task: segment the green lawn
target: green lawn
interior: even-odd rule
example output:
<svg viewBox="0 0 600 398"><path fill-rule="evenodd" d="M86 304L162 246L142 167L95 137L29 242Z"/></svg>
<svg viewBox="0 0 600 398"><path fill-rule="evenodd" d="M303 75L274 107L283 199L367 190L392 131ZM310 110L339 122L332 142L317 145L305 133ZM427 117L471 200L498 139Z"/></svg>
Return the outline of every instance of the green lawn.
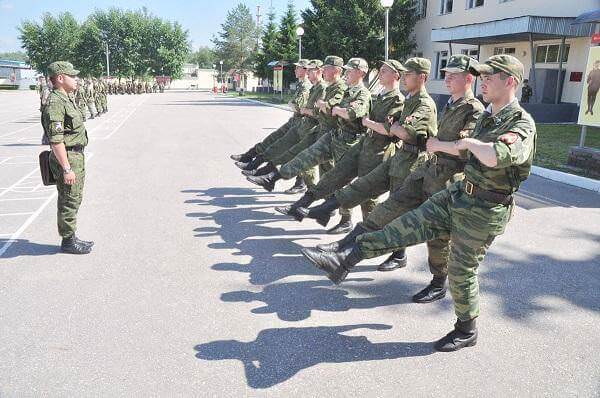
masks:
<svg viewBox="0 0 600 398"><path fill-rule="evenodd" d="M282 99L281 94L276 94L256 93L248 92L244 93L244 95L240 97L238 93L234 92L227 93L231 96L261 101L274 104L286 104L292 99L293 95L291 94L284 94Z"/></svg>
<svg viewBox="0 0 600 398"><path fill-rule="evenodd" d="M581 126L576 125L538 124L537 127L538 136L536 157L533 164L543 167L581 175L586 175L582 170L567 165L570 146L578 146ZM585 146L600 149L600 128L588 127L586 137Z"/></svg>

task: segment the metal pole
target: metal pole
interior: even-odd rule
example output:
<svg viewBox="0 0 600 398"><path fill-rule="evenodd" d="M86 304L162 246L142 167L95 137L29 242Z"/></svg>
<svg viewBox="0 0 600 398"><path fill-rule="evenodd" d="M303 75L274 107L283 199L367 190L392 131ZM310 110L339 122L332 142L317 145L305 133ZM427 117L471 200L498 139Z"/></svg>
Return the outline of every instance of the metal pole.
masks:
<svg viewBox="0 0 600 398"><path fill-rule="evenodd" d="M389 8L386 8L385 17L385 60L387 61L389 58Z"/></svg>
<svg viewBox="0 0 600 398"><path fill-rule="evenodd" d="M450 58L453 54L452 46L452 42L450 41L448 42L449 48L449 56Z"/></svg>
<svg viewBox="0 0 600 398"><path fill-rule="evenodd" d="M474 84L474 94L476 97L477 93L478 83L478 79L476 77ZM477 56L477 61L481 60L480 59L481 44L478 43Z"/></svg>
<svg viewBox="0 0 600 398"><path fill-rule="evenodd" d="M586 127L585 125L581 127L580 139L579 143L579 147L584 147L585 145L586 134L587 130L587 125Z"/></svg>
<svg viewBox="0 0 600 398"><path fill-rule="evenodd" d="M106 55L107 73L107 77L110 77L110 73L109 56L109 50L108 43L105 43L106 49Z"/></svg>
<svg viewBox="0 0 600 398"><path fill-rule="evenodd" d="M532 81L531 85L533 93L532 97L533 99L533 103L537 103L537 99L536 80L535 66L536 64L536 55L534 51L533 37L532 33L529 33L530 50L531 54L530 59L531 57L531 64L532 64L530 80Z"/></svg>
<svg viewBox="0 0 600 398"><path fill-rule="evenodd" d="M299 37L299 60L302 59L302 37L301 35L297 37Z"/></svg>
<svg viewBox="0 0 600 398"><path fill-rule="evenodd" d="M559 65L557 81L555 95L555 104L559 104L561 89L563 81L561 77L563 66L563 61L565 42L566 37L564 36L563 35L559 49Z"/></svg>

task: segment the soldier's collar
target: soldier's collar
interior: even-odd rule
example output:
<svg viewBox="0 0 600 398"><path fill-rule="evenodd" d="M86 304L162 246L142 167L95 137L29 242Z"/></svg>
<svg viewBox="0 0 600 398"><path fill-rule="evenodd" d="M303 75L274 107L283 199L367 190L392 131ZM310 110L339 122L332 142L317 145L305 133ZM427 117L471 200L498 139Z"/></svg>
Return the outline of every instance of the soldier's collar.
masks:
<svg viewBox="0 0 600 398"><path fill-rule="evenodd" d="M66 94L63 92L57 89L53 89L52 92L61 97L65 99L69 99L68 94Z"/></svg>
<svg viewBox="0 0 600 398"><path fill-rule="evenodd" d="M496 113L496 117L500 115L508 108L510 107L511 109L516 103L518 106L518 100L516 97L515 99L504 106ZM486 109L486 113L487 112L491 115L493 112L493 105L490 103Z"/></svg>

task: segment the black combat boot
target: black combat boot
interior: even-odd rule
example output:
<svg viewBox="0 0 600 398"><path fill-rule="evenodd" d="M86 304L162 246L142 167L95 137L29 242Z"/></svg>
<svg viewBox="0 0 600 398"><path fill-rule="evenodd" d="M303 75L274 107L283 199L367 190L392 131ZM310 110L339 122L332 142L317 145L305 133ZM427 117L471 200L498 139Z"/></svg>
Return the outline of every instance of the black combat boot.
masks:
<svg viewBox="0 0 600 398"><path fill-rule="evenodd" d="M466 347L471 347L476 345L477 341L476 319L471 319L473 320L465 321L457 320L454 330L449 333L444 337L436 342L434 346L437 351L448 352L456 351Z"/></svg>
<svg viewBox="0 0 600 398"><path fill-rule="evenodd" d="M347 276L350 270L357 264L362 261L364 257L357 244L351 244L335 252L323 252L317 249L307 248L301 249L302 254L318 268L327 272L327 277L337 285L341 283Z"/></svg>
<svg viewBox="0 0 600 398"><path fill-rule="evenodd" d="M355 226L355 228L342 239L338 241L332 243L326 244L320 244L316 246L320 251L327 252L334 252L339 250L347 246L347 245L354 244L357 237L362 234L368 232L362 225L362 223L360 223Z"/></svg>
<svg viewBox="0 0 600 398"><path fill-rule="evenodd" d="M335 210L336 210L341 206L336 197L332 196L320 205L313 207L309 209L304 207L300 207L297 211L304 217L315 219L318 223L324 227L326 227L329 222L331 217L335 214Z"/></svg>
<svg viewBox="0 0 600 398"><path fill-rule="evenodd" d="M247 170L242 170L242 174L246 176L264 175L269 173L275 171L276 169L275 165L270 162L264 166L257 169Z"/></svg>
<svg viewBox="0 0 600 398"><path fill-rule="evenodd" d="M432 280L429 285L422 290L417 293L412 297L412 301L416 303L428 303L436 301L442 299L446 294L447 289L445 285L446 281L446 276L434 276Z"/></svg>
<svg viewBox="0 0 600 398"><path fill-rule="evenodd" d="M256 147L252 147L246 152L242 154L235 154L230 156L231 159L235 161L246 163L251 161L256 155L257 157Z"/></svg>
<svg viewBox="0 0 600 398"><path fill-rule="evenodd" d="M292 187L285 191L283 192L286 194L293 194L304 193L307 191L307 187L302 177L298 176L296 179L295 183Z"/></svg>
<svg viewBox="0 0 600 398"><path fill-rule="evenodd" d="M92 241L87 241L79 239L76 235L74 235L74 239L79 243L84 245L90 247L90 248L94 246L94 242Z"/></svg>
<svg viewBox="0 0 600 398"><path fill-rule="evenodd" d="M243 170L251 170L259 168L259 167L265 160L263 156L261 155L257 155L254 159L249 162L235 162L235 165L239 168Z"/></svg>
<svg viewBox="0 0 600 398"><path fill-rule="evenodd" d="M70 236L72 237L62 239L61 247L61 251L65 253L74 254L86 254L90 253L92 249L91 246L85 245L77 240L75 236Z"/></svg>
<svg viewBox="0 0 600 398"><path fill-rule="evenodd" d="M304 216L297 212L298 208L310 206L314 201L314 194L311 192L307 192L297 201L291 205L275 207L276 211L282 214L292 216L296 220L300 222L304 219Z"/></svg>
<svg viewBox="0 0 600 398"><path fill-rule="evenodd" d="M275 186L276 181L282 178L278 170L276 170L268 174L260 176L249 176L245 178L252 183L260 186L269 192L272 192Z"/></svg>
<svg viewBox="0 0 600 398"><path fill-rule="evenodd" d="M341 218L339 223L331 229L327 230L327 234L335 235L340 234L346 234L352 231L353 230L353 226L352 219L350 214L344 214Z"/></svg>
<svg viewBox="0 0 600 398"><path fill-rule="evenodd" d="M401 249L393 252L388 259L378 266L378 271L382 272L391 271L396 269L405 267L407 264L407 257L405 251L405 249Z"/></svg>

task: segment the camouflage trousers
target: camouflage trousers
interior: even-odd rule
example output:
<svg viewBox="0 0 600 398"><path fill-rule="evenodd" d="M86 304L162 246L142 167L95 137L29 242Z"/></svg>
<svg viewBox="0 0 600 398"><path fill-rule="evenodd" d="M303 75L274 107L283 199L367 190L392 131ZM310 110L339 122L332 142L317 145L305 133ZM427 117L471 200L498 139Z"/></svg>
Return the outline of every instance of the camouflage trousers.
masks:
<svg viewBox="0 0 600 398"><path fill-rule="evenodd" d="M87 106L85 102L81 102L83 103L78 104L78 108L82 115L84 121L88 120L87 119Z"/></svg>
<svg viewBox="0 0 600 398"><path fill-rule="evenodd" d="M108 95L104 94L101 100L104 111L107 112L108 110L108 103L107 96Z"/></svg>
<svg viewBox="0 0 600 398"><path fill-rule="evenodd" d="M361 235L357 239L357 243L365 258L371 258L417 244L438 239L450 240L448 263L448 272L449 286L454 302L456 316L463 322L476 318L479 314L479 301L478 268L495 237L503 233L511 216L513 207L495 204L466 195L462 182L456 182L448 188L438 192L416 209L408 212L388 223L382 230Z"/></svg>
<svg viewBox="0 0 600 398"><path fill-rule="evenodd" d="M319 183L309 191L313 193L315 200L327 198L337 190L342 188L348 184L356 177L361 177L366 175L378 166L385 160L393 156L395 149L395 145L391 143L388 138L376 134L372 136L368 135L362 136L357 144L351 147L339 161L335 163L334 168L320 177ZM378 203L377 198L369 198L360 204L362 212L362 218L365 220Z"/></svg>
<svg viewBox="0 0 600 398"><path fill-rule="evenodd" d="M262 155L267 148L272 145L278 140L284 136L287 132L290 129L299 122L300 118L296 116L292 116L287 122L271 133L254 147L254 148L258 154Z"/></svg>
<svg viewBox="0 0 600 398"><path fill-rule="evenodd" d="M333 160L334 164L342 159L349 149L358 143L359 136L336 128L332 128L321 136L314 144L300 153L293 159L285 164L280 168L279 172L284 179L290 179L309 169L322 163ZM339 212L344 216L349 216L351 213L350 209L355 206L349 207L344 206Z"/></svg>
<svg viewBox="0 0 600 398"><path fill-rule="evenodd" d="M393 157L387 159L380 164L366 175L356 179L350 184L335 192L335 196L341 205L348 208L356 206L371 198L376 198L388 191L393 192L401 186L407 176L426 159L427 154L423 153L419 155L405 152L398 150Z"/></svg>
<svg viewBox="0 0 600 398"><path fill-rule="evenodd" d="M57 182L58 199L57 200L57 223L59 235L64 238L69 238L75 234L77 227L77 214L82 201L85 178L85 157L83 153L73 152L69 151L67 154L70 165L76 176L76 182L72 185L66 185L64 182L63 169L52 153L50 157L50 164L52 172Z"/></svg>
<svg viewBox="0 0 600 398"><path fill-rule="evenodd" d="M387 200L379 204L363 222L363 227L369 232L381 230L387 224L406 213L417 208L434 194L446 188L448 184L462 179L463 175L459 168L437 165L431 161L428 162L411 173L405 180L401 187L391 193ZM447 276L447 266L449 250L449 240L444 238L427 241L428 253L428 261L430 272L436 276Z"/></svg>
<svg viewBox="0 0 600 398"><path fill-rule="evenodd" d="M87 107L92 117L96 116L98 113L98 111L95 105L95 103L94 101L91 101L87 102Z"/></svg>

